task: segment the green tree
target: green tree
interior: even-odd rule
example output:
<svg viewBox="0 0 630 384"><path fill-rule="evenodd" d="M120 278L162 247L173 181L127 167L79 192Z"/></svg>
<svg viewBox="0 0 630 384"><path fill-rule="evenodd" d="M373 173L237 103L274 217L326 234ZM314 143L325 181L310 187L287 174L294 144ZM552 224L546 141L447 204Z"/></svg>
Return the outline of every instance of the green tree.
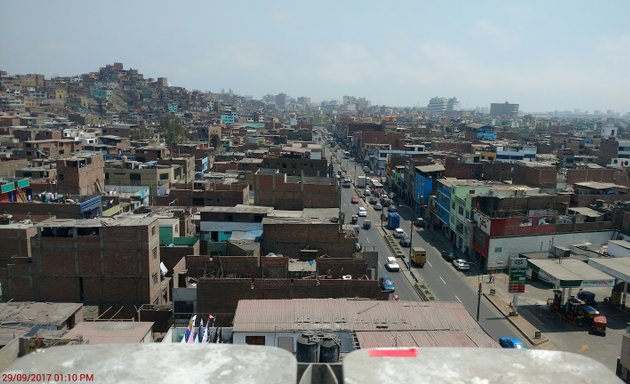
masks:
<svg viewBox="0 0 630 384"><path fill-rule="evenodd" d="M181 143L187 139L188 133L186 129L182 125L180 120L176 116L170 115L165 115L160 118L160 131L164 138L166 144L171 152L171 156L175 145Z"/></svg>

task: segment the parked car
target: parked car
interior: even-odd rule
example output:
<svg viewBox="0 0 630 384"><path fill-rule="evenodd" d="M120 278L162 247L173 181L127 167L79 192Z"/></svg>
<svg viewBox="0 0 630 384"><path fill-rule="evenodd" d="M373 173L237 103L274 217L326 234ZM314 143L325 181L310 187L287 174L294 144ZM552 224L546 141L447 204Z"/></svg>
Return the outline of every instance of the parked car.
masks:
<svg viewBox="0 0 630 384"><path fill-rule="evenodd" d="M454 254L452 251L446 250L442 250L441 253L442 256L445 260L450 262L451 261L454 259Z"/></svg>
<svg viewBox="0 0 630 384"><path fill-rule="evenodd" d="M374 206L374 210L379 211L380 211L384 208L383 207L380 203L376 203Z"/></svg>
<svg viewBox="0 0 630 384"><path fill-rule="evenodd" d="M367 216L367 212L366 208L362 207L360 207L359 206L357 215L360 217L365 217Z"/></svg>
<svg viewBox="0 0 630 384"><path fill-rule="evenodd" d="M351 201L352 204L358 204L359 202L359 198L356 196L352 196Z"/></svg>
<svg viewBox="0 0 630 384"><path fill-rule="evenodd" d="M387 197L383 197L380 202L383 207L388 207L391 203L391 202Z"/></svg>
<svg viewBox="0 0 630 384"><path fill-rule="evenodd" d="M371 196L368 201L369 201L369 204L374 205L378 203L378 201L376 197L372 196Z"/></svg>
<svg viewBox="0 0 630 384"><path fill-rule="evenodd" d="M452 262L455 268L461 271L466 270L470 270L470 263L462 259L454 259Z"/></svg>
<svg viewBox="0 0 630 384"><path fill-rule="evenodd" d="M520 339L512 337L503 337L499 338L499 343L503 348L518 349L526 349L525 345L524 344Z"/></svg>
<svg viewBox="0 0 630 384"><path fill-rule="evenodd" d="M399 242L402 247L410 247L411 245L411 239L408 235L404 234L400 239L400 241Z"/></svg>
<svg viewBox="0 0 630 384"><path fill-rule="evenodd" d="M390 293L395 291L395 286L393 282L389 276L386 275L379 278L379 283L381 290L386 292L390 292Z"/></svg>
<svg viewBox="0 0 630 384"><path fill-rule="evenodd" d="M387 260L385 264L385 268L390 272L395 271L397 272L400 271L400 266L397 262L395 257L387 257Z"/></svg>
<svg viewBox="0 0 630 384"><path fill-rule="evenodd" d="M403 236L407 236L403 229L401 228L397 228L393 230L393 236L396 238L402 238Z"/></svg>
<svg viewBox="0 0 630 384"><path fill-rule="evenodd" d="M392 204L393 205L389 205L388 210L387 208L388 212L397 212L397 210L396 206Z"/></svg>
<svg viewBox="0 0 630 384"><path fill-rule="evenodd" d="M416 218L418 219L414 220L413 225L419 228L421 228L425 227L425 223L426 224L423 218Z"/></svg>

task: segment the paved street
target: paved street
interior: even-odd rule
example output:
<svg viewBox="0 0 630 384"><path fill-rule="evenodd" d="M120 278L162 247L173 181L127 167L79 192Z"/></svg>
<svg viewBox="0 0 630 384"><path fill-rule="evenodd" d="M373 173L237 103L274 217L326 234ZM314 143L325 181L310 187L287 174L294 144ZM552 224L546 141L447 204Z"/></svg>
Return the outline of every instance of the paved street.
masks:
<svg viewBox="0 0 630 384"><path fill-rule="evenodd" d="M462 303L472 316L476 318L478 297L476 289L472 288L465 280L465 275L461 272L455 270L453 266L442 258L438 249L432 245L440 243L439 234L434 235L429 231L414 229L412 240L414 246L424 247L427 251L427 263L424 268L411 268L422 283L429 286L436 299L442 301L458 301ZM375 211L364 200L358 204L367 207L368 217L373 223L373 227L369 231L361 230L359 238L363 246L374 246L379 253L379 275L388 274L396 285L396 292L402 300L420 300L418 296L408 279L401 273L388 273L383 266L386 257L393 255L383 238L383 233L380 229L380 212ZM523 339L521 334L498 310L482 297L480 304L480 310L479 323L490 336L496 339L503 336L511 336ZM342 188L342 196L341 207L348 220L352 214L356 213L358 207L350 202L352 196L357 192L354 188ZM343 151L337 150L335 154L354 183L356 177L364 174L361 166L355 166L353 159L342 159ZM401 226L407 234L411 234L411 221L414 216L412 210L405 206L400 206ZM335 174L339 168L339 162L335 159ZM401 268L406 267L400 260ZM408 253L410 248L404 248ZM362 217L358 224L362 223ZM328 153L332 156L330 149Z"/></svg>

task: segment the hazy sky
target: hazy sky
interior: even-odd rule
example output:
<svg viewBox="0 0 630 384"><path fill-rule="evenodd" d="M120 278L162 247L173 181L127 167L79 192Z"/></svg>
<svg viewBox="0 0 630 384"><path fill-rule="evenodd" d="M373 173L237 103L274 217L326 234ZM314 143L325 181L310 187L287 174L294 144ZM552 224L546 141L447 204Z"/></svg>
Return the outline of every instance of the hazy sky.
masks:
<svg viewBox="0 0 630 384"><path fill-rule="evenodd" d="M424 106L432 96L457 96L464 107L487 106L492 102L510 101L521 104L522 111L543 111L572 109L630 111L630 1L558 1L476 1L342 1L237 1L56 0L52 1L0 0L0 68L12 73L43 73L47 76L77 74L94 71L108 63L121 62L128 68L137 69L147 77L166 76L170 84L193 89L215 91L232 88L235 93L257 97L284 92L294 97L309 96L312 100L341 99L343 95L364 96L376 104L407 106Z"/></svg>

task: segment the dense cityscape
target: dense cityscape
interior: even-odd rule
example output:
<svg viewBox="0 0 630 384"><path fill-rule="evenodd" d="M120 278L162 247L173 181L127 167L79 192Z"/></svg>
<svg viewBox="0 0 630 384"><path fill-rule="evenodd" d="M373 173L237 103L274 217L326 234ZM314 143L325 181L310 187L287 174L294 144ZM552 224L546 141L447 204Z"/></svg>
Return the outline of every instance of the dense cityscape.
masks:
<svg viewBox="0 0 630 384"><path fill-rule="evenodd" d="M628 113L592 111L521 112L518 100L489 100L487 106L464 110L456 96L434 96L421 107L374 106L366 97L343 96L341 100L312 101L308 96L268 95L259 100L224 90L214 93L169 86L167 77L147 78L139 71L114 62L93 72L64 77L0 72L0 232L1 332L0 369L7 372L39 372L38 351L80 345L161 343L259 345L287 350L298 364L337 364L354 351L376 348L506 348L572 352L603 364L609 376L628 380L630 340L626 299L630 250L630 134ZM46 380L85 382L104 380L92 367L89 349L79 368ZM22 376L5 376L2 381L19 381ZM108 376L113 383L125 376Z"/></svg>

